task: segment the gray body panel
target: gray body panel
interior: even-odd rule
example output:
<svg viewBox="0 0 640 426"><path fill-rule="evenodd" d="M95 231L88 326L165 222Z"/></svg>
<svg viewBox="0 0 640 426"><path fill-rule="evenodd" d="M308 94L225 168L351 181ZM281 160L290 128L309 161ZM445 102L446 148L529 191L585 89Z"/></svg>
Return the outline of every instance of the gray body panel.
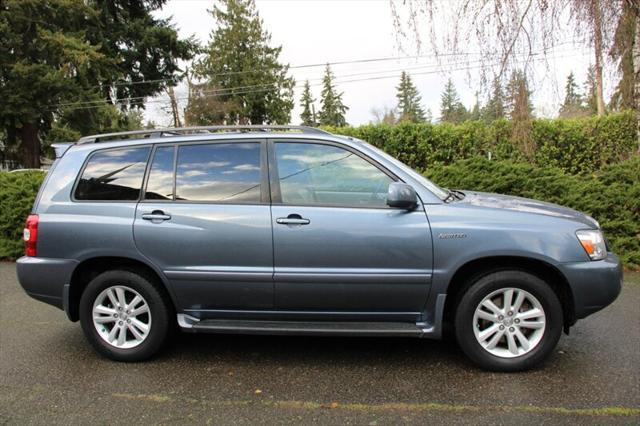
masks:
<svg viewBox="0 0 640 426"><path fill-rule="evenodd" d="M309 321L401 321L419 324L420 336L439 337L446 295L454 273L470 261L492 257L514 257L539 260L560 272L570 286L576 315L579 319L611 303L620 291L622 273L619 260L611 252L605 260L591 262L574 235L578 229L597 229L597 223L586 215L555 205L520 198L469 192L464 200L447 202L435 195L415 172L366 143L333 135L259 134L263 139L325 141L355 150L370 158L416 190L420 203L416 210L285 206L267 203L253 205L173 202L73 202L71 195L74 183L89 154L97 150L126 146L220 140L256 140L256 133L230 135L195 135L72 145L56 163L39 194L33 212L39 215L38 258L19 258L17 270L21 284L32 297L68 310L69 285L75 269L87 260L103 257L117 257L139 261L152 269L166 287L179 314L200 320L227 319ZM281 225L275 220L293 213L309 219L309 225ZM170 215L172 220L156 223L141 219L141 215L158 209Z"/></svg>

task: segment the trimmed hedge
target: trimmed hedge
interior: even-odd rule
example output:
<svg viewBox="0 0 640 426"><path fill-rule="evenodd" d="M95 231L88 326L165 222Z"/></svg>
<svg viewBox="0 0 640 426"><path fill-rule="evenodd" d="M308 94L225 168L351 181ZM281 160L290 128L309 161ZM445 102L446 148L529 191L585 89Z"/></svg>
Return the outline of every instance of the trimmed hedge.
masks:
<svg viewBox="0 0 640 426"><path fill-rule="evenodd" d="M512 141L512 123L506 120L498 120L488 124L481 121L469 121L459 124L425 124L403 123L396 125L375 124L355 127L325 128L333 133L356 137L371 143L416 169L422 169L428 164L450 164L461 159L490 156L497 160L530 161L541 166L554 165L569 173L586 173L595 171L606 165L628 159L638 148L635 117L631 111L603 116L574 119L534 119L532 136L536 149L533 158L528 159Z"/></svg>
<svg viewBox="0 0 640 426"><path fill-rule="evenodd" d="M44 177L45 173L37 171L13 172L12 173L0 172L0 259L14 259L22 255L23 251L22 233L26 219L31 210L33 203Z"/></svg>
<svg viewBox="0 0 640 426"><path fill-rule="evenodd" d="M437 183L445 187L515 195L547 201L570 207L588 214L598 220L614 250L621 258L626 267L632 269L640 269L640 156L635 156L628 160L617 164L606 166L596 173L585 175L572 175L564 172L559 168L550 166L542 167L509 161L490 161L480 158L459 161L451 165L434 165L425 170L425 175Z"/></svg>

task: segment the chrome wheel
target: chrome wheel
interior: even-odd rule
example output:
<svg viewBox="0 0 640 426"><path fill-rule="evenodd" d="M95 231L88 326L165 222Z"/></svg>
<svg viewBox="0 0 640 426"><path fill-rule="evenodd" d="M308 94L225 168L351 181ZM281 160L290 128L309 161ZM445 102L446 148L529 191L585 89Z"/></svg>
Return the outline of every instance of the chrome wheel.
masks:
<svg viewBox="0 0 640 426"><path fill-rule="evenodd" d="M546 319L544 310L540 302L530 293L524 290L516 288L504 288L493 292L484 298L476 308L473 318L473 330L478 343L487 351L493 355L504 358L511 358L523 355L534 349L541 342L546 326Z"/></svg>
<svg viewBox="0 0 640 426"><path fill-rule="evenodd" d="M126 349L135 347L142 343L148 336L151 326L151 312L145 299L137 292L129 287L117 285L109 287L101 292L94 301L92 313L94 326L100 336L104 341L117 348Z"/></svg>

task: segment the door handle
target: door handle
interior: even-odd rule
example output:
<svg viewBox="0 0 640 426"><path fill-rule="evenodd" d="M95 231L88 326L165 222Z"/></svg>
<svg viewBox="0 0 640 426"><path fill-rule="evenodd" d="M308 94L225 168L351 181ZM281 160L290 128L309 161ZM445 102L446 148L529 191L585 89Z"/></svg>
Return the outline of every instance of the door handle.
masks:
<svg viewBox="0 0 640 426"><path fill-rule="evenodd" d="M166 220L170 220L171 218L170 214L165 214L163 211L159 210L154 210L153 212L149 213L143 213L141 217L145 220L149 220L155 223L158 223Z"/></svg>
<svg viewBox="0 0 640 426"><path fill-rule="evenodd" d="M303 218L298 214L291 214L286 217L287 218L281 217L282 218L277 218L276 221L278 224L295 225L306 225L310 223L310 219Z"/></svg>

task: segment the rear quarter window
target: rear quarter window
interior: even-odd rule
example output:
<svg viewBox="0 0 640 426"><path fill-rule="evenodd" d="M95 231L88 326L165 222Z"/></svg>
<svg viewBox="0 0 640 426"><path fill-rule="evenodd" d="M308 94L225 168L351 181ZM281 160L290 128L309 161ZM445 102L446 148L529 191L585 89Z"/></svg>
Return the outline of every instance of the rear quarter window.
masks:
<svg viewBox="0 0 640 426"><path fill-rule="evenodd" d="M128 148L114 149L96 152L90 157L77 184L74 196L75 200L90 201L133 201L138 200L140 193L146 166L149 155L150 147Z"/></svg>

